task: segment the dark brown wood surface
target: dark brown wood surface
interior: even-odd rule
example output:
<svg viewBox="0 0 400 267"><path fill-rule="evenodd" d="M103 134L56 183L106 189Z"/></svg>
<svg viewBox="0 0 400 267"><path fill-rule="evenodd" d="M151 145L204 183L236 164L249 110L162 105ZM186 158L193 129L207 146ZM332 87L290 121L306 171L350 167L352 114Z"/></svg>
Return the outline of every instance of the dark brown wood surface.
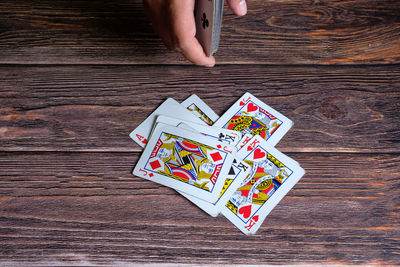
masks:
<svg viewBox="0 0 400 267"><path fill-rule="evenodd" d="M0 67L0 92L3 97L0 102L5 108L1 110L0 123L5 126L0 144L6 151L52 151L61 149L65 151L139 151L140 147L132 142L128 135L132 129L142 121L160 104L169 96L181 101L193 93L197 94L205 101L220 115L245 92L249 91L293 120L295 125L277 147L283 151L295 151L378 152L398 152L398 143L400 139L399 121L400 101L400 70L399 66L351 66L338 68L326 67L300 67L255 65L244 68L240 65L228 65L207 69L184 66L159 67L155 66L50 66L30 67L12 66Z"/></svg>
<svg viewBox="0 0 400 267"><path fill-rule="evenodd" d="M400 265L400 4L395 0L309 1L248 1L249 14L239 19L225 8L220 48L216 56L219 65L212 69L190 66L178 53L167 51L146 22L140 0L94 1L7 1L0 2L0 266L69 265L116 265L145 263L227 265L237 264L330 265ZM195 93L220 115L247 90L294 121L294 126L276 147L300 163L307 173L270 214L256 235L245 236L223 217L210 217L173 190L134 176L131 172L141 154L140 148L127 135L160 104L170 96L180 101Z"/></svg>
<svg viewBox="0 0 400 267"><path fill-rule="evenodd" d="M1 194L7 196L0 199L0 214L2 257L28 261L34 258L45 260L63 258L67 261L81 258L96 263L142 261L146 259L157 262L234 263L249 263L258 264L315 262L332 263L370 263L380 259L379 263L398 263L399 226L398 221L398 199L400 192L400 182L398 178L399 155L387 154L311 153L289 153L288 155L299 161L308 173L273 211L255 236L246 236L240 233L222 216L215 218L209 216L172 190L130 175L130 170L140 153L73 153L3 152L0 158L4 174L0 190Z"/></svg>
<svg viewBox="0 0 400 267"><path fill-rule="evenodd" d="M340 1L324 0L304 1L296 0L274 1L248 0L248 15L241 18L235 16L226 7L221 36L221 44L217 59L220 64L250 63L255 64L361 64L400 63L400 5L398 0L360 0ZM3 0L0 4L0 63L30 63L34 64L41 63L58 64L62 63L109 64L152 64L156 63L171 64L186 64L182 57L175 53L167 51L154 33L143 15L141 0L88 1L44 0L35 1L21 0Z"/></svg>

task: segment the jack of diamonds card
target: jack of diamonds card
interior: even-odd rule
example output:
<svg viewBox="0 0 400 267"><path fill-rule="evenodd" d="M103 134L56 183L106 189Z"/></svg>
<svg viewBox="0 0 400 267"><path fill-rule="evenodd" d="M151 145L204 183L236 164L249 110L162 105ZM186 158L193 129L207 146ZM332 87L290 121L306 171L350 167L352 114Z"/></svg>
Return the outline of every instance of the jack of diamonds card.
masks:
<svg viewBox="0 0 400 267"><path fill-rule="evenodd" d="M244 162L251 166L250 174L244 179L236 191L222 210L222 214L240 229L244 234L254 234L258 229L268 214L297 182L304 174L304 170L296 162L266 143L260 136L256 136L250 141L238 152L237 157L243 158Z"/></svg>
<svg viewBox="0 0 400 267"><path fill-rule="evenodd" d="M213 126L224 128L241 132L243 134L260 135L263 139L267 140L272 146L276 145L292 126L293 122L283 115L258 99L249 93L245 93L235 104L231 106L227 112L221 117L217 121Z"/></svg>
<svg viewBox="0 0 400 267"><path fill-rule="evenodd" d="M196 133L168 125L160 123L157 125L149 142L133 173L139 176L175 189L204 200L211 202L217 201L222 188L227 174L233 162L233 155L236 151L235 147L216 141L212 139Z"/></svg>

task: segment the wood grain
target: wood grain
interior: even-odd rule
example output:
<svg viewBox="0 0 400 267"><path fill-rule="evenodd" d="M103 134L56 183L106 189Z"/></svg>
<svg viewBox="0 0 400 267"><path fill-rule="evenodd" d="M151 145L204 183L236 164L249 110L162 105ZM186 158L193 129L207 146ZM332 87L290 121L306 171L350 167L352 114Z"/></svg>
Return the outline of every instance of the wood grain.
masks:
<svg viewBox="0 0 400 267"><path fill-rule="evenodd" d="M400 264L400 259L397 254L400 242L399 210L400 198L399 174L400 154L298 153L289 153L306 169L307 173L273 211L255 236L245 236L221 216L214 218L210 217L172 190L130 175L130 170L137 160L139 153L115 153L1 152L0 157L0 187L0 229L0 259L21 262L37 261L42 263L51 260L67 264L74 263L109 264L119 262L164 262L204 264L230 263L245 264L286 264L323 262L327 264Z"/></svg>
<svg viewBox="0 0 400 267"><path fill-rule="evenodd" d="M379 0L375 1L363 0L340 1L328 0L304 1L294 0L280 1L248 0L248 13L245 17L239 18L226 8L223 23L220 48L217 54L217 61L222 64L391 64L400 62L400 6L397 0ZM91 1L40 0L33 2L25 0L14 1L8 0L0 2L0 63L15 64L25 63L42 64L189 64L177 53L167 51L160 40L155 34L143 14L141 0Z"/></svg>
<svg viewBox="0 0 400 267"><path fill-rule="evenodd" d="M314 0L310 1L290 0L248 0L249 13L240 19L225 8L220 48L216 55L218 66L211 69L192 66L178 53L167 51L144 16L141 0L51 1L4 0L0 2L0 266L123 265L146 263L164 266L183 264L230 265L234 264L331 265L400 265L400 6L397 0ZM270 214L256 235L245 236L223 217L210 217L173 190L132 175L132 171L142 150L127 135L169 96L181 101L195 92L220 116L247 90L294 121L294 126L276 147L300 163L307 173Z"/></svg>
<svg viewBox="0 0 400 267"><path fill-rule="evenodd" d="M400 136L399 126L400 112L400 72L398 66L367 67L361 66L336 68L328 67L302 67L290 66L272 67L256 65L245 67L239 66L223 66L199 71L198 67L172 66L163 69L156 66L16 66L0 67L0 147L4 151L141 151L140 147L130 140L128 134L137 126L160 104L170 96L181 101L193 93L197 94L221 116L244 92L249 91L294 121L295 125L277 146L283 151L312 152L320 151L357 152L398 152Z"/></svg>

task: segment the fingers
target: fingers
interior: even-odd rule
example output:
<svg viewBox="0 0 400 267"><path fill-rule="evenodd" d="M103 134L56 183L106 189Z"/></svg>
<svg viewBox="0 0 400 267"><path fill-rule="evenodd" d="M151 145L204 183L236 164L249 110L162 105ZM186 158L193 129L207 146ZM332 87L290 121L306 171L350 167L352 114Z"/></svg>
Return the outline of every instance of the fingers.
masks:
<svg viewBox="0 0 400 267"><path fill-rule="evenodd" d="M194 14L194 1L187 1L177 0L180 7L173 10L179 11L172 15L175 19L173 21L173 30L176 36L176 44L177 46L175 50L177 50L183 54L188 60L197 65L212 67L215 65L215 58L211 56L212 57L207 57L202 47L196 38L196 28Z"/></svg>
<svg viewBox="0 0 400 267"><path fill-rule="evenodd" d="M241 16L245 15L247 12L247 5L245 0L227 0L228 4L229 5L231 9L236 15Z"/></svg>
<svg viewBox="0 0 400 267"><path fill-rule="evenodd" d="M215 57L207 57L202 47L196 38L196 29L194 13L195 0L144 0L145 11L155 30L167 47L172 50L178 51L184 55L188 60L197 65L206 66L211 67L215 65Z"/></svg>
<svg viewBox="0 0 400 267"><path fill-rule="evenodd" d="M212 67L215 65L215 59L213 56L207 57L202 47L196 38L192 37L192 38L185 40L185 41L181 46L180 51L188 60L197 65L203 66Z"/></svg>

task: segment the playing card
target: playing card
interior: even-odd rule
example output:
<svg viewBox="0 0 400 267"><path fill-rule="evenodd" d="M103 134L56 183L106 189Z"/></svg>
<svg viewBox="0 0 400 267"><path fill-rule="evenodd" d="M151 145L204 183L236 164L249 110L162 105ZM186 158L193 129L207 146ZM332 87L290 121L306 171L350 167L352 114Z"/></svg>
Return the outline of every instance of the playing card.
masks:
<svg viewBox="0 0 400 267"><path fill-rule="evenodd" d="M167 186L209 202L215 202L218 198L233 161L236 148L225 143L220 142L201 134L161 123L158 123L142 155L133 172L133 174L161 184Z"/></svg>
<svg viewBox="0 0 400 267"><path fill-rule="evenodd" d="M197 123L204 124L204 122L195 116L193 114L172 98L169 98L165 101L140 124L136 129L131 132L129 136L137 143L142 147L144 147L148 141L155 120L157 115L165 114L169 116L183 119L188 121L192 121Z"/></svg>
<svg viewBox="0 0 400 267"><path fill-rule="evenodd" d="M184 101L181 104L194 114L197 118L198 117L208 125L212 125L219 117L205 102L200 99L197 95L193 94L188 98Z"/></svg>
<svg viewBox="0 0 400 267"><path fill-rule="evenodd" d="M264 139L257 135L244 146L236 155L251 166L251 171L247 178L241 183L239 187L233 194L227 204L223 208L221 212L228 219L245 234L254 234L258 229L268 214L300 179L304 175L304 171L296 162L280 152L270 145Z"/></svg>
<svg viewBox="0 0 400 267"><path fill-rule="evenodd" d="M247 141L245 145L247 145L246 147L247 151L253 150L257 145L261 145L266 143L270 146L272 145L267 142L260 141L260 140L264 140L257 135L256 136L252 136L252 138L248 141ZM278 151L280 154L280 159L284 159L288 162L292 162L294 164L299 165L299 163L293 160L293 159L286 155ZM238 149L239 143L236 147L238 151L242 149ZM240 148L243 148L244 144L243 146Z"/></svg>
<svg viewBox="0 0 400 267"><path fill-rule="evenodd" d="M230 107L226 113L215 122L214 126L239 131L243 134L249 133L253 135L259 135L274 147L284 135L292 127L293 122L277 111L267 105L249 93L245 93L234 105Z"/></svg>
<svg viewBox="0 0 400 267"><path fill-rule="evenodd" d="M241 140L241 136L239 132L234 131L220 128L216 127L206 126L193 123L185 123L187 122L181 124L187 124L191 128L204 135L208 137L210 137L219 141L227 143L233 146L236 146L239 142ZM181 125L179 123L178 127Z"/></svg>
<svg viewBox="0 0 400 267"><path fill-rule="evenodd" d="M238 144L241 139L241 134L236 131L225 129L217 127L212 126L202 125L188 121L186 121L161 115L156 118L156 123L160 123L159 122L175 126L177 126L183 123L189 126L196 131L204 135L229 144L234 146ZM190 130L192 129L187 129Z"/></svg>
<svg viewBox="0 0 400 267"><path fill-rule="evenodd" d="M177 127L178 125L182 123L186 123L190 121L188 121L177 118L170 117L165 115L160 115L158 116L157 117L155 123L162 123ZM204 123L201 124L204 125Z"/></svg>
<svg viewBox="0 0 400 267"><path fill-rule="evenodd" d="M248 133L247 133L244 135L243 136L239 142L236 146L239 151L248 141L250 141L253 137L253 135Z"/></svg>
<svg viewBox="0 0 400 267"><path fill-rule="evenodd" d="M213 25L214 11L214 0L196 0L195 3L195 13L194 11L195 16L196 32L196 37L203 48L207 56L210 56L212 53Z"/></svg>
<svg viewBox="0 0 400 267"><path fill-rule="evenodd" d="M153 127L152 131L153 131L155 127L158 123L162 123L177 127L180 124L184 122L184 123L188 124L190 122L188 121L177 118L170 117L165 115L158 115L154 124ZM188 130L192 130L196 131L192 128ZM151 132L150 137L152 134Z"/></svg>
<svg viewBox="0 0 400 267"><path fill-rule="evenodd" d="M189 195L185 193L180 193L192 202L211 216L216 217L227 202L233 193L235 192L239 185L246 177L249 173L251 168L248 164L241 160L237 158L235 158L225 180L223 188L217 201L213 203L208 202Z"/></svg>

